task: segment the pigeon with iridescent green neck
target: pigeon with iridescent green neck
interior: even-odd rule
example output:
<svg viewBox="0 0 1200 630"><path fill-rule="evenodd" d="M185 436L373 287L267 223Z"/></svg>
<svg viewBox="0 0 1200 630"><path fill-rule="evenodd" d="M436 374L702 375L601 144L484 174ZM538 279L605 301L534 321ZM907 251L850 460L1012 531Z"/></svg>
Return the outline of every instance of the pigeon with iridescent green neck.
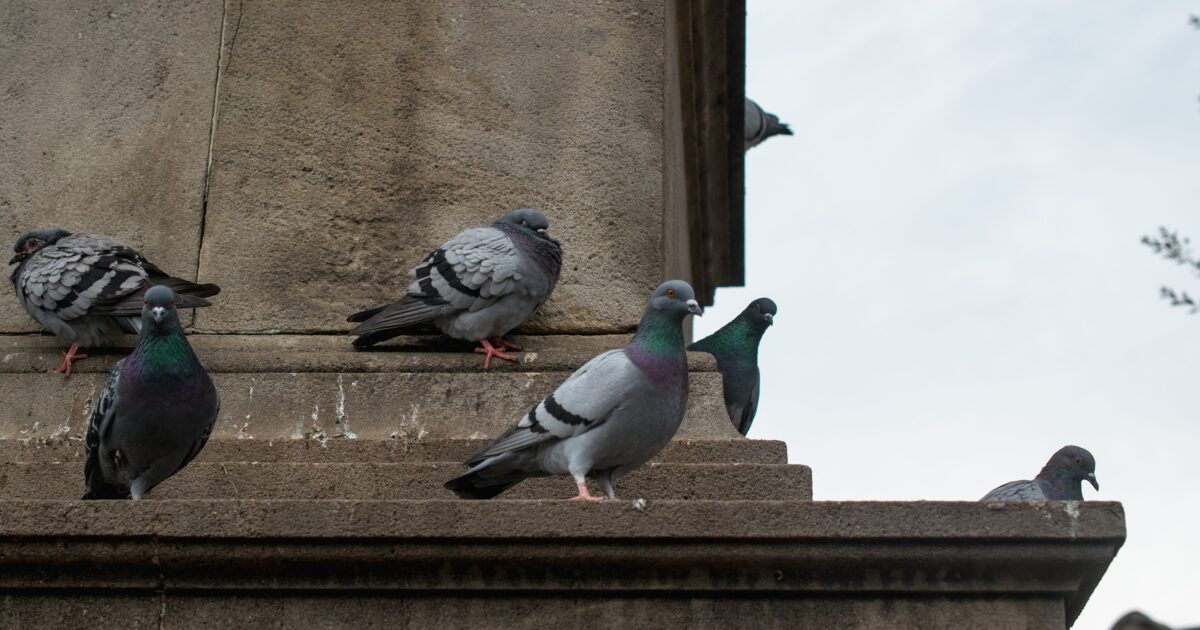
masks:
<svg viewBox="0 0 1200 630"><path fill-rule="evenodd" d="M468 470L444 485L462 498L489 499L530 476L571 475L578 489L577 501L599 501L588 492L587 477L598 479L608 499L615 499L614 482L645 463L665 447L678 429L687 407L688 373L682 323L689 314L702 314L691 286L676 279L660 285L652 295L633 339L622 349L606 351L585 364L508 431L467 460Z"/></svg>
<svg viewBox="0 0 1200 630"><path fill-rule="evenodd" d="M708 352L716 358L719 371L723 378L724 399L731 422L741 435L747 435L756 413L760 389L760 373L757 361L759 344L767 328L771 326L777 311L775 303L767 298L759 298L750 303L738 316L713 334L690 345L687 350Z"/></svg>
<svg viewBox="0 0 1200 630"><path fill-rule="evenodd" d="M91 416L86 436L85 499L140 499L156 485L179 471L196 456L208 439L219 410L219 397L211 379L198 360L183 333L176 308L176 294L161 284L146 290L139 341L133 352L114 366Z"/></svg>

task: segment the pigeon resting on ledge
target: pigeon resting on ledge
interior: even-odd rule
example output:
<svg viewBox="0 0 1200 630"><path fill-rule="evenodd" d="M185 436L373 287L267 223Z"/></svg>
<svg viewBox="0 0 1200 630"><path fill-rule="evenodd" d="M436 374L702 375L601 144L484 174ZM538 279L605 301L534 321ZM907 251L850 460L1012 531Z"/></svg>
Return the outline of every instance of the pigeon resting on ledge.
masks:
<svg viewBox="0 0 1200 630"><path fill-rule="evenodd" d="M430 323L448 337L481 344L475 351L485 354L484 367L488 368L493 357L516 361L516 357L502 351L521 348L501 338L529 319L553 291L560 273L562 253L560 243L547 235L548 219L540 212L531 208L509 212L489 227L466 230L437 249L412 271L406 294L397 302L351 315L347 321L361 323L349 333L357 336L353 346L364 348L402 334L417 334Z"/></svg>
<svg viewBox="0 0 1200 630"><path fill-rule="evenodd" d="M1064 500L1083 501L1081 483L1086 480L1098 491L1099 485L1095 475L1095 459L1087 450L1077 446L1065 446L1054 454L1036 477L1032 480L1020 480L1007 483L996 488L980 500L984 502L1011 501L1057 501Z"/></svg>
<svg viewBox="0 0 1200 630"><path fill-rule="evenodd" d="M87 234L73 234L62 229L27 232L18 238L14 247L15 254L8 264L19 264L10 276L20 304L32 317L61 339L71 343L61 365L53 371L70 376L74 360L87 358L77 350L109 343L123 333L137 333L140 325L144 291L151 285L164 285L175 291L177 308L204 307L212 304L204 298L219 294L220 288L213 284L198 284L168 275L132 249L106 236Z"/></svg>
<svg viewBox="0 0 1200 630"><path fill-rule="evenodd" d="M154 487L186 466L207 442L219 410L219 397L211 379L193 352L183 333L176 308L177 297L167 286L155 286L146 291L139 341L133 352L114 366L90 418L86 436L85 499L140 499Z"/></svg>
<svg viewBox="0 0 1200 630"><path fill-rule="evenodd" d="M688 372L682 325L685 316L702 313L690 285L677 279L660 285L649 300L634 338L622 349L609 350L588 361L512 428L465 461L469 469L444 485L463 499L491 499L528 477L569 474L577 484L579 501L601 501L589 493L585 479L591 475L599 480L608 499L615 499L614 483L620 477L637 468L659 453L675 434L683 418L688 400Z"/></svg>

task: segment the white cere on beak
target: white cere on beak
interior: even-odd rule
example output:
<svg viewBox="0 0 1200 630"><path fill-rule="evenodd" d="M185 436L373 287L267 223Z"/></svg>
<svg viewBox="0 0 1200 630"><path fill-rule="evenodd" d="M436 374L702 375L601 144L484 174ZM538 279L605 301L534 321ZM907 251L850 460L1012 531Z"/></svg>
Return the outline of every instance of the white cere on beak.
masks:
<svg viewBox="0 0 1200 630"><path fill-rule="evenodd" d="M153 307L151 310L152 318L157 322L161 322L164 317L166 313L166 309L163 307Z"/></svg>
<svg viewBox="0 0 1200 630"><path fill-rule="evenodd" d="M702 316L704 310L700 306L697 300L693 299L686 300L689 312L690 312L698 316Z"/></svg>
<svg viewBox="0 0 1200 630"><path fill-rule="evenodd" d="M765 320L769 323L773 323L773 315L769 313L765 313L764 316Z"/></svg>
<svg viewBox="0 0 1200 630"><path fill-rule="evenodd" d="M545 234L547 233L547 229L545 228L540 228L535 231L540 234Z"/></svg>

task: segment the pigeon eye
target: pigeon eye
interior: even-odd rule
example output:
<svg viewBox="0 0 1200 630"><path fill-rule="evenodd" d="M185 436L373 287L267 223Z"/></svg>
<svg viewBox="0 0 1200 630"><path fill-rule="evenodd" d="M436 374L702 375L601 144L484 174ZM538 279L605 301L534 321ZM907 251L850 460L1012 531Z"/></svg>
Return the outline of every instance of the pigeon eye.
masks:
<svg viewBox="0 0 1200 630"><path fill-rule="evenodd" d="M1080 465L1082 463L1082 459L1078 457L1077 456L1074 460L1074 462L1076 465Z"/></svg>
<svg viewBox="0 0 1200 630"><path fill-rule="evenodd" d="M671 298L675 298L677 294L675 290L673 289L669 289L666 293L667 297Z"/></svg>

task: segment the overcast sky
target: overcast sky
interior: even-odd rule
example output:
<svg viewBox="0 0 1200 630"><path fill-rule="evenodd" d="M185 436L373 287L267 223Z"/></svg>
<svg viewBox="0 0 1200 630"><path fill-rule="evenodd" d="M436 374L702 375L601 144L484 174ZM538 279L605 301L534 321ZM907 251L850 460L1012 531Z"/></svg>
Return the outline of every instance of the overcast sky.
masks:
<svg viewBox="0 0 1200 630"><path fill-rule="evenodd" d="M791 462L813 466L817 499L977 499L1000 482L1034 476L1053 450L1072 442L1094 452L1101 492L1085 487L1085 497L1124 502L1129 538L1076 625L1081 630L1107 630L1119 615L1135 607L1175 627L1200 623L1200 546L1195 542L1200 513L1200 398L1195 384L1200 360L1200 318L1170 307L1157 296L1163 283L1200 291L1200 280L1153 256L1138 240L1163 224L1200 237L1200 35L1186 23L1200 0L1037 1L748 0L747 93L793 126L796 137L772 139L746 156L747 288L720 290L716 304L697 324L697 334L712 332L758 295L775 298L781 310L764 343L762 400L751 437L787 440Z"/></svg>

